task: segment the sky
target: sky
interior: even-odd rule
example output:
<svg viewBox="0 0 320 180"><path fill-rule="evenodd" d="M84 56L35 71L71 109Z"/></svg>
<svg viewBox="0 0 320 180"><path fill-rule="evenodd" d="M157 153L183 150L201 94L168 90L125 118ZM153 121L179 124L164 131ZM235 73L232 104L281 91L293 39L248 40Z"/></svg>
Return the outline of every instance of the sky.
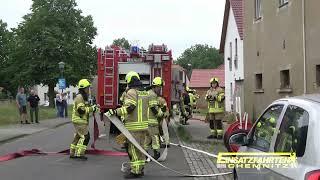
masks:
<svg viewBox="0 0 320 180"><path fill-rule="evenodd" d="M179 57L184 50L195 44L207 44L214 47L219 48L223 19L225 0L111 0L76 0L79 9L83 10L83 15L92 15L98 34L93 43L99 47L104 47L111 44L114 39L125 37L132 44L141 46L147 48L149 44L166 44L170 50L172 48L174 58ZM0 19L7 23L9 28L16 27L22 20L22 16L30 12L32 0L0 0Z"/></svg>

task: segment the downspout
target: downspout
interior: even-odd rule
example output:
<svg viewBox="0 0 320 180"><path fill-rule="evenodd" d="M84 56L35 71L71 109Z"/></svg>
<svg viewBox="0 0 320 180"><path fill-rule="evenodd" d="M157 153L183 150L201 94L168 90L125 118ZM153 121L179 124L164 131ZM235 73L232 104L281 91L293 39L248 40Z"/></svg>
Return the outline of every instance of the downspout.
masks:
<svg viewBox="0 0 320 180"><path fill-rule="evenodd" d="M306 69L306 47L305 32L305 0L302 0L302 18L303 34L303 53L304 69L304 94L303 92L304 96L307 92L307 84Z"/></svg>

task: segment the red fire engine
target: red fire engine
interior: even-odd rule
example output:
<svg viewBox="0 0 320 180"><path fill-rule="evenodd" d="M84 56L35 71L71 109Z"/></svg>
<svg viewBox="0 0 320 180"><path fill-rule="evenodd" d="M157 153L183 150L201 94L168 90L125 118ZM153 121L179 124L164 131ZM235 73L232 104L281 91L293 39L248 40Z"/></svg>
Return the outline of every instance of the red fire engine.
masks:
<svg viewBox="0 0 320 180"><path fill-rule="evenodd" d="M98 69L97 102L101 107L102 112L105 112L109 109L113 109L119 106L119 98L126 88L125 77L129 71L134 71L138 73L144 86L150 86L153 78L159 76L163 78L165 82L162 92L163 97L166 99L169 107L171 102L171 77L172 55L172 51L169 52L166 45L155 45L151 44L147 51L134 46L127 50L117 46L108 46L104 49L98 49Z"/></svg>

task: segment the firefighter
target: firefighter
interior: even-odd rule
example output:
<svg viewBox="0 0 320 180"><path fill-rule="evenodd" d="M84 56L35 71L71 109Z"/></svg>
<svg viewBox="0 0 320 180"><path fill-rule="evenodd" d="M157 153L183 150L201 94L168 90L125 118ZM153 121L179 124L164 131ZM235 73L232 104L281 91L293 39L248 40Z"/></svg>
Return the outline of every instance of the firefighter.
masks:
<svg viewBox="0 0 320 180"><path fill-rule="evenodd" d="M125 95L124 99L124 103L121 108L114 109L116 110L111 109L104 114L109 117L114 115L121 116L125 116L124 124L127 129L133 136L142 147L144 146L146 136L148 128L148 115L147 115L150 97L148 92L143 90L143 87L139 75L135 72L131 71L127 74L125 79L129 89ZM141 178L144 174L143 170L145 165L145 156L130 142L128 142L128 153L130 160L130 165L131 169L129 174L125 174L125 178L131 179L134 178Z"/></svg>
<svg viewBox="0 0 320 180"><path fill-rule="evenodd" d="M188 125L187 120L188 122L188 119L192 117L192 115L191 110L192 112L190 105L190 99L189 90L191 90L187 87L186 87L181 94L180 101L180 105L182 118L180 120L181 124L186 125Z"/></svg>
<svg viewBox="0 0 320 180"><path fill-rule="evenodd" d="M210 135L206 138L210 139L215 138L221 139L223 135L223 129L222 120L224 116L224 110L225 112L224 105L224 101L225 97L224 94L224 90L220 87L219 86L219 82L218 78L211 78L210 83L210 89L208 90L205 98L208 103L208 118L210 126L211 131L211 135Z"/></svg>
<svg viewBox="0 0 320 180"><path fill-rule="evenodd" d="M98 111L99 107L95 105L90 105L88 101L89 93L89 89L91 85L89 81L86 79L81 79L78 84L79 92L75 98L74 100L72 116L72 122L76 131L74 139L71 144L70 147L70 158L73 158L83 160L87 160L87 157L85 156L85 152L90 139L90 136L88 128L89 120L89 114L92 112Z"/></svg>
<svg viewBox="0 0 320 180"><path fill-rule="evenodd" d="M158 97L160 97L161 88L164 84L164 83L161 77L157 77L152 81L152 85L150 90L148 91L150 95L149 107L148 120L148 132L145 143L145 148L147 151L150 147L150 143L151 144L154 154L154 159L158 159L160 156L160 137L159 126L159 122L164 116L164 114L160 107L160 105ZM157 114L154 113L151 109L151 108L155 108L157 112L156 111Z"/></svg>
<svg viewBox="0 0 320 180"><path fill-rule="evenodd" d="M180 91L180 101L179 103L181 115L180 118L180 123L184 125L185 124L187 120L186 121L187 115L187 113L185 108L184 99L184 90Z"/></svg>
<svg viewBox="0 0 320 180"><path fill-rule="evenodd" d="M190 89L188 86L186 89L188 93L190 101L189 99L189 103L187 109L188 112L190 117L192 117L193 111L193 109L196 109L196 100L200 97L196 94L196 90Z"/></svg>
<svg viewBox="0 0 320 180"><path fill-rule="evenodd" d="M196 93L196 91L197 90L193 89L189 92L192 94L192 101L191 105L192 109L196 109L196 104L197 100L201 97ZM191 100L190 101L191 103Z"/></svg>

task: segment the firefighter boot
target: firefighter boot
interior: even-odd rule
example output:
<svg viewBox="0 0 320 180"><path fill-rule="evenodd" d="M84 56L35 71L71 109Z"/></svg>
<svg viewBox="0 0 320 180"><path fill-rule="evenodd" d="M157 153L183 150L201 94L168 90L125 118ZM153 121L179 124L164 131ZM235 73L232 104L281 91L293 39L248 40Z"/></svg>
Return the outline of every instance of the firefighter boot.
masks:
<svg viewBox="0 0 320 180"><path fill-rule="evenodd" d="M222 139L223 135L223 130L221 129L217 129L217 139Z"/></svg>
<svg viewBox="0 0 320 180"><path fill-rule="evenodd" d="M86 161L88 158L86 156L82 155L76 158L79 160Z"/></svg>
<svg viewBox="0 0 320 180"><path fill-rule="evenodd" d="M168 145L162 143L160 146L160 148L167 148L165 147L170 148L170 144L166 144Z"/></svg>
<svg viewBox="0 0 320 180"><path fill-rule="evenodd" d="M135 179L140 178L144 175L140 174L136 174L131 172L124 175L125 180L126 179Z"/></svg>
<svg viewBox="0 0 320 180"><path fill-rule="evenodd" d="M70 146L70 158L73 159L77 157L75 155L76 151L76 145L72 144Z"/></svg>
<svg viewBox="0 0 320 180"><path fill-rule="evenodd" d="M154 150L154 159L156 159L157 160L160 156L160 152L156 150Z"/></svg>
<svg viewBox="0 0 320 180"><path fill-rule="evenodd" d="M217 138L217 131L213 129L211 131L211 135L210 135L206 138L209 139Z"/></svg>
<svg viewBox="0 0 320 180"><path fill-rule="evenodd" d="M76 157L78 160L83 160L84 161L88 159L84 154L85 154L86 148L87 146L79 144L77 144L77 148Z"/></svg>

